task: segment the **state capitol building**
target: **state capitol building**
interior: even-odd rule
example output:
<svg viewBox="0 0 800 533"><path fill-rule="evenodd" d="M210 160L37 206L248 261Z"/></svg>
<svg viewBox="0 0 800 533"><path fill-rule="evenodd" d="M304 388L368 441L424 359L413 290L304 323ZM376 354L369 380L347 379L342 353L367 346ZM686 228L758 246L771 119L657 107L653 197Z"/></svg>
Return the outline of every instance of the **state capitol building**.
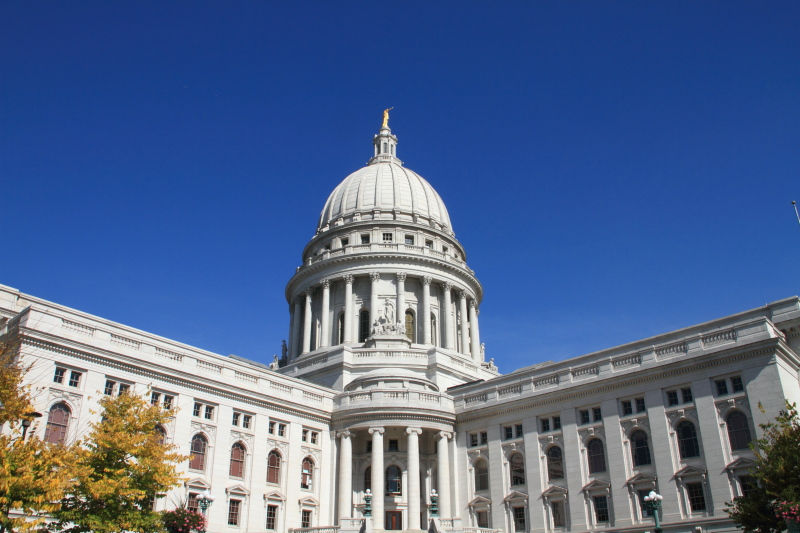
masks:
<svg viewBox="0 0 800 533"><path fill-rule="evenodd" d="M78 311L0 285L0 336L20 341L22 362L33 365L26 376L36 389L35 409L45 415L30 430L52 442L77 440L96 418L98 396L131 391L148 396L152 403L180 409L162 433L191 459L181 466L186 483L156 502L157 509L172 508L181 500L196 508L198 495L208 490L215 500L208 510L211 533L282 532L356 533L360 531L399 530L479 533L518 532L653 531L654 519L643 498L653 489L663 496L661 522L666 531L738 532L724 511L727 502L753 488L749 442L761 434L758 425L776 416L786 400L800 401L800 299L793 297L716 320L563 361L539 363L502 376L484 355L478 315L484 291L455 233L444 202L428 182L397 159L397 141L386 120L373 141L373 158L334 188L320 214L315 236L308 242L284 292L291 312L282 357L268 366L236 356L222 356Z"/></svg>

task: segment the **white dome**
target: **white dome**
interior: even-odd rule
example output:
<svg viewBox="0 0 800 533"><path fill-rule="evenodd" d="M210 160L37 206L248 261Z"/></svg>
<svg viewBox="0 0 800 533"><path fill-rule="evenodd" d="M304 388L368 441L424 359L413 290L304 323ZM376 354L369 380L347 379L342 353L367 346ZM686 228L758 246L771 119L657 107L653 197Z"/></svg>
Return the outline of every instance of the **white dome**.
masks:
<svg viewBox="0 0 800 533"><path fill-rule="evenodd" d="M334 190L329 197L321 214L317 230L321 230L337 219L345 218L358 213L371 213L375 210L413 215L438 223L452 231L448 212L440 196L426 180L416 173L402 166L392 157L393 161L375 162L349 175Z"/></svg>

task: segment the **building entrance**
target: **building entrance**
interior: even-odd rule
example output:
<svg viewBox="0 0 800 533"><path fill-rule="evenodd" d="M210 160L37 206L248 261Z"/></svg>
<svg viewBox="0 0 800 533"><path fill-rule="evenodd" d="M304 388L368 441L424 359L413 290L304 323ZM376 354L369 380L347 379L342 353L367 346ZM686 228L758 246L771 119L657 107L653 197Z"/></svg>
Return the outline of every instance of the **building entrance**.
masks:
<svg viewBox="0 0 800 533"><path fill-rule="evenodd" d="M385 511L385 530L402 530L402 511Z"/></svg>

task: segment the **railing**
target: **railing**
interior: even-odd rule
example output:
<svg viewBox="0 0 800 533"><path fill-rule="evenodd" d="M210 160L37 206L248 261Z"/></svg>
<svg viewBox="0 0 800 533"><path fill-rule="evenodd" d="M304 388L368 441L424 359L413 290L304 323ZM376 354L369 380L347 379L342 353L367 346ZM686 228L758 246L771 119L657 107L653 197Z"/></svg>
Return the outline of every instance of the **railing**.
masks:
<svg viewBox="0 0 800 533"><path fill-rule="evenodd" d="M336 406L344 408L358 405L363 406L364 401L379 405L384 404L391 406L425 406L429 408L433 406L440 406L446 408L453 405L452 399L445 394L429 391L386 389L370 389L343 393L336 397L334 401Z"/></svg>
<svg viewBox="0 0 800 533"><path fill-rule="evenodd" d="M465 527L464 529L464 533L499 533L502 531L499 529L482 528L474 527Z"/></svg>
<svg viewBox="0 0 800 533"><path fill-rule="evenodd" d="M401 243L385 243L377 242L368 244L354 244L332 250L326 250L316 255L307 257L303 265L297 267L298 271L313 264L335 257L339 257L346 255L375 252L384 252L389 251L399 253L406 253L431 256L452 263L458 264L473 274L475 272L468 268L464 260L451 254L435 250L426 246L413 245Z"/></svg>
<svg viewBox="0 0 800 533"><path fill-rule="evenodd" d="M322 527L298 528L290 528L288 533L338 533L340 526L324 526Z"/></svg>
<svg viewBox="0 0 800 533"><path fill-rule="evenodd" d="M359 530L364 522L364 518L343 518L340 520L342 524L342 528L350 530Z"/></svg>

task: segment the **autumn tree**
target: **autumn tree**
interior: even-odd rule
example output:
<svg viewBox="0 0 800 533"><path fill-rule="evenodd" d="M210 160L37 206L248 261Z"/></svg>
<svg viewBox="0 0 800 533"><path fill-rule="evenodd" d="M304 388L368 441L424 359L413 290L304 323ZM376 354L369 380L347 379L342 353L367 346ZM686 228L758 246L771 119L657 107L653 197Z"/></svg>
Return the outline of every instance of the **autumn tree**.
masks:
<svg viewBox="0 0 800 533"><path fill-rule="evenodd" d="M776 533L786 530L785 522L777 516L789 506L796 506L800 501L800 419L796 405L787 402L786 409L781 411L774 421L760 425L763 431L763 436L752 444L756 457L755 465L752 474L759 485L746 495L735 499L726 510L735 523L747 531L762 533Z"/></svg>
<svg viewBox="0 0 800 533"><path fill-rule="evenodd" d="M152 500L179 484L180 480L176 465L188 458L175 452L176 446L164 442L160 427L166 425L173 413L151 404L142 397L127 393L114 397L107 396L100 400L102 419L91 425L91 430L84 444L77 454L75 485L54 516L58 519L57 528L67 533L98 533L127 532L150 533L164 531L160 515L152 510Z"/></svg>

